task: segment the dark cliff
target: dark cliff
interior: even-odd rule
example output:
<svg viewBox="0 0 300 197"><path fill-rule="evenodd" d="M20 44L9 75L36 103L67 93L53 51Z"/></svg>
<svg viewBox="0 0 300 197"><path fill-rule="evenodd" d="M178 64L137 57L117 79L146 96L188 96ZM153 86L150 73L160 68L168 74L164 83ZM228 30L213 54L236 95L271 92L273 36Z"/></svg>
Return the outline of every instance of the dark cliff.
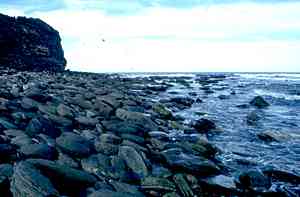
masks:
<svg viewBox="0 0 300 197"><path fill-rule="evenodd" d="M59 72L64 70L66 65L66 61L64 57L64 53L61 44L61 40L58 32L46 23L39 19L20 17L12 17L0 14L0 67L18 69L16 70L37 71L48 71Z"/></svg>

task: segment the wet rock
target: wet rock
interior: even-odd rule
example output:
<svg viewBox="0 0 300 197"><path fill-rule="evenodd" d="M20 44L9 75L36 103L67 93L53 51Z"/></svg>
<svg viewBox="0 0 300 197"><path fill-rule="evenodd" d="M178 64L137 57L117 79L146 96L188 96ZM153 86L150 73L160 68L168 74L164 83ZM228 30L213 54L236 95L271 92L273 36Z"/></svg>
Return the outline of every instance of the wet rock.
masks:
<svg viewBox="0 0 300 197"><path fill-rule="evenodd" d="M77 105L78 106L82 108L83 109L92 109L93 107L93 103L92 105L91 101L85 99L82 95L79 94L74 97L69 98L68 102L71 104Z"/></svg>
<svg viewBox="0 0 300 197"><path fill-rule="evenodd" d="M153 132L149 132L148 135L152 138L153 138L164 141L169 141L170 139L169 135L165 132L159 131L151 131Z"/></svg>
<svg viewBox="0 0 300 197"><path fill-rule="evenodd" d="M143 193L140 192L136 186L125 183L115 181L111 181L110 183L117 192L121 192L131 194L137 197L142 197L144 196Z"/></svg>
<svg viewBox="0 0 300 197"><path fill-rule="evenodd" d="M77 117L75 119L79 125L81 125L85 127L94 128L99 121L97 119L81 116Z"/></svg>
<svg viewBox="0 0 300 197"><path fill-rule="evenodd" d="M102 134L99 138L99 140L102 142L109 143L117 145L121 143L122 142L122 138L119 137L111 133L106 133Z"/></svg>
<svg viewBox="0 0 300 197"><path fill-rule="evenodd" d="M0 116L0 126L4 128L5 129L17 129L17 126L12 123L4 118L1 118Z"/></svg>
<svg viewBox="0 0 300 197"><path fill-rule="evenodd" d="M22 109L23 108L29 110L37 110L39 105L40 104L36 101L30 98L26 97L24 97L21 102Z"/></svg>
<svg viewBox="0 0 300 197"><path fill-rule="evenodd" d="M242 188L252 188L256 190L262 190L270 188L271 184L269 179L260 171L256 170L250 170L240 174L239 178L239 182L240 182Z"/></svg>
<svg viewBox="0 0 300 197"><path fill-rule="evenodd" d="M211 161L202 157L183 153L181 149L172 148L161 152L164 157L167 163L170 167L173 170L177 172L184 172L196 174L200 176L207 176L217 174L220 172L220 168L215 164Z"/></svg>
<svg viewBox="0 0 300 197"><path fill-rule="evenodd" d="M247 115L246 120L248 125L256 125L257 123L261 118L256 111L253 111Z"/></svg>
<svg viewBox="0 0 300 197"><path fill-rule="evenodd" d="M123 159L128 167L135 173L142 178L148 175L148 170L142 157L134 148L127 146L121 146L118 153L119 157Z"/></svg>
<svg viewBox="0 0 300 197"><path fill-rule="evenodd" d="M289 172L284 170L273 168L275 167L268 167L264 169L263 168L263 173L267 175L268 177L272 177L272 178L277 180L280 181L287 182L300 185L300 174L295 172Z"/></svg>
<svg viewBox="0 0 300 197"><path fill-rule="evenodd" d="M106 118L110 117L113 114L114 108L110 106L111 105L105 103L102 101L97 99L95 102L95 103L94 107L98 115L102 116Z"/></svg>
<svg viewBox="0 0 300 197"><path fill-rule="evenodd" d="M145 129L150 130L156 130L157 126L151 119L151 118L142 113L137 112L133 112L127 111L123 109L120 108L116 110L116 116L122 120L125 121L131 122L136 124L140 126Z"/></svg>
<svg viewBox="0 0 300 197"><path fill-rule="evenodd" d="M192 190L189 185L185 179L183 174L178 174L174 175L173 179L175 183L179 189L182 196L185 197L190 197L194 196L194 194Z"/></svg>
<svg viewBox="0 0 300 197"><path fill-rule="evenodd" d="M100 153L102 153L106 155L115 155L117 154L119 150L119 146L114 144L103 142L99 140L95 140L94 146L96 151Z"/></svg>
<svg viewBox="0 0 300 197"><path fill-rule="evenodd" d="M145 132L145 130L143 127L131 122L123 121L109 120L111 121L103 121L101 122L105 129L113 132L120 135L125 134L132 134L140 136L144 136Z"/></svg>
<svg viewBox="0 0 300 197"><path fill-rule="evenodd" d="M176 187L175 184L167 179L163 178L153 177L146 177L146 178L142 180L141 186L143 190L151 190L165 192L172 191L176 191Z"/></svg>
<svg viewBox="0 0 300 197"><path fill-rule="evenodd" d="M0 51L0 64L8 68L11 68L19 70L36 71L41 71L45 70L50 71L59 72L63 71L66 65L66 59L65 61L63 50L60 43L61 41L58 32L46 23L39 19L20 17L11 17L0 14L0 42L2 47Z"/></svg>
<svg viewBox="0 0 300 197"><path fill-rule="evenodd" d="M123 95L111 94L107 94L109 95L101 96L100 96L96 98L96 102L94 103L97 103L97 100L109 105L110 106L115 109L120 107L122 104Z"/></svg>
<svg viewBox="0 0 300 197"><path fill-rule="evenodd" d="M135 135L129 134L124 133L126 134L121 134L121 138L124 140L128 140L137 144L141 145L145 145L145 139L146 138Z"/></svg>
<svg viewBox="0 0 300 197"><path fill-rule="evenodd" d="M203 118L198 120L193 124L193 126L197 131L201 133L205 133L211 130L216 129L216 127L215 123L210 120Z"/></svg>
<svg viewBox="0 0 300 197"><path fill-rule="evenodd" d="M61 153L59 153L58 158L56 162L61 165L65 165L70 167L73 168L79 168L79 163L75 160L69 156L65 154Z"/></svg>
<svg viewBox="0 0 300 197"><path fill-rule="evenodd" d="M75 157L85 157L90 155L92 151L90 142L81 136L71 132L66 132L56 139L57 146L65 153Z"/></svg>
<svg viewBox="0 0 300 197"><path fill-rule="evenodd" d="M73 118L74 117L74 113L72 109L72 108L69 107L63 104L59 104L61 105L58 105L57 109L55 110L57 110L57 114L61 116L69 118Z"/></svg>
<svg viewBox="0 0 300 197"><path fill-rule="evenodd" d="M8 197L12 196L11 192L10 191L10 180L13 174L13 166L9 164L1 164L0 167L0 192L1 196Z"/></svg>
<svg viewBox="0 0 300 197"><path fill-rule="evenodd" d="M209 178L206 180L205 181L209 187L210 187L215 190L220 191L235 191L236 189L236 187L235 182L233 177L229 177L224 175L220 175L213 177Z"/></svg>
<svg viewBox="0 0 300 197"><path fill-rule="evenodd" d="M180 195L175 192L171 192L164 194L163 197L180 197Z"/></svg>
<svg viewBox="0 0 300 197"><path fill-rule="evenodd" d="M99 190L95 192L88 196L89 197L135 197L135 195L133 194L121 192L118 192L105 189L100 189L102 190Z"/></svg>
<svg viewBox="0 0 300 197"><path fill-rule="evenodd" d="M51 114L47 114L49 115L45 115L44 117L51 121L56 127L72 128L73 126L73 120L71 120L67 118Z"/></svg>
<svg viewBox="0 0 300 197"><path fill-rule="evenodd" d="M110 159L108 156L101 154L94 154L96 155L91 155L90 157L81 160L81 165L83 169L87 172L96 174L100 173L104 175L107 175L107 171L110 166Z"/></svg>
<svg viewBox="0 0 300 197"><path fill-rule="evenodd" d="M231 97L228 95L219 95L218 98L222 100L229 99Z"/></svg>
<svg viewBox="0 0 300 197"><path fill-rule="evenodd" d="M30 88L30 89L25 91L25 96L39 102L44 103L51 100L52 98L51 96L44 92L43 91L40 87L32 87L34 88Z"/></svg>
<svg viewBox="0 0 300 197"><path fill-rule="evenodd" d="M21 136L17 136L13 138L12 138L10 143L13 145L20 147L22 146L26 146L32 143L32 138L28 137L30 136L24 135L19 135Z"/></svg>
<svg viewBox="0 0 300 197"><path fill-rule="evenodd" d="M13 146L9 144L0 144L0 154L1 162L7 162L14 158L14 157L16 153L16 148Z"/></svg>
<svg viewBox="0 0 300 197"><path fill-rule="evenodd" d="M54 148L49 146L46 144L29 144L21 146L21 147L19 151L24 157L29 158L33 158L50 159L48 160L54 159L55 155L55 150Z"/></svg>
<svg viewBox="0 0 300 197"><path fill-rule="evenodd" d="M76 190L76 187L82 188L83 187L91 186L96 183L97 179L92 175L84 171L75 169L67 166L65 165L61 165L55 162L49 160L39 159L28 159L27 161L38 169L44 174L51 179L53 183L55 183L58 187L71 186L70 190L72 188Z"/></svg>
<svg viewBox="0 0 300 197"><path fill-rule="evenodd" d="M53 123L49 120L43 117L38 117L33 119L32 119L28 124L26 128L26 132L29 136L33 136L37 135L41 133L45 134L54 138L60 135L60 131L54 127Z"/></svg>
<svg viewBox="0 0 300 197"><path fill-rule="evenodd" d="M154 104L152 108L154 112L156 112L159 116L160 117L164 119L172 119L173 116L171 111L164 106L164 105L160 103L155 103L157 104Z"/></svg>
<svg viewBox="0 0 300 197"><path fill-rule="evenodd" d="M275 131L265 131L257 134L258 138L264 141L269 142L275 141L276 142L280 142L289 140L293 137L291 136L287 133L279 131L273 130Z"/></svg>
<svg viewBox="0 0 300 197"><path fill-rule="evenodd" d="M170 101L170 102L185 106L186 107L191 107L194 102L195 101L191 98L187 97L173 97L175 98L171 98Z"/></svg>
<svg viewBox="0 0 300 197"><path fill-rule="evenodd" d="M152 167L152 176L156 177L167 178L172 176L172 175L171 171L167 168L161 166L157 166L155 165L153 166Z"/></svg>
<svg viewBox="0 0 300 197"><path fill-rule="evenodd" d="M9 130L4 130L3 132L7 137L11 138L19 136L23 136L26 135L24 131L23 130L11 129L7 129Z"/></svg>
<svg viewBox="0 0 300 197"><path fill-rule="evenodd" d="M250 104L259 108L264 108L269 106L270 104L266 101L265 101L263 97L259 96L256 96L255 98L250 101Z"/></svg>
<svg viewBox="0 0 300 197"><path fill-rule="evenodd" d="M11 191L14 197L41 196L59 196L58 192L54 187L48 178L41 174L41 172L28 162L20 162L15 166L14 171L14 172L11 183Z"/></svg>

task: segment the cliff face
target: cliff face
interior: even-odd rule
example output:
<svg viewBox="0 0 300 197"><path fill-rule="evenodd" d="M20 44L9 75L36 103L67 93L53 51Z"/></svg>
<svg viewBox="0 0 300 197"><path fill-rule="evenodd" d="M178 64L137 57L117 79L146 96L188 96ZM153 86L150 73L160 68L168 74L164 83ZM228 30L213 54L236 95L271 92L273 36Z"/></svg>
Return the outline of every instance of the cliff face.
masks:
<svg viewBox="0 0 300 197"><path fill-rule="evenodd" d="M48 71L59 72L64 70L66 65L66 61L64 57L64 53L61 44L61 40L58 32L46 23L39 19L20 17L16 18L0 14L0 67L13 68L18 70L37 71Z"/></svg>

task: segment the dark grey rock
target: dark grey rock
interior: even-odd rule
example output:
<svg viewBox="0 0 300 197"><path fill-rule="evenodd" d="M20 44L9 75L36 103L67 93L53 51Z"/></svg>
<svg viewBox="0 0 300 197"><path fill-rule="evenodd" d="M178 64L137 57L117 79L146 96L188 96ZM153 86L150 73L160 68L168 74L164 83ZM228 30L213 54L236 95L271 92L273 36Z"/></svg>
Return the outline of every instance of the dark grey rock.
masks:
<svg viewBox="0 0 300 197"><path fill-rule="evenodd" d="M167 179L163 178L153 177L146 177L146 178L142 180L141 186L143 190L148 190L161 191L165 192L170 191L176 191L176 187L175 184Z"/></svg>
<svg viewBox="0 0 300 197"><path fill-rule="evenodd" d="M203 133L207 132L211 130L216 129L216 127L215 123L210 120L203 118L202 118L198 120L193 124L193 126L198 132Z"/></svg>
<svg viewBox="0 0 300 197"><path fill-rule="evenodd" d="M265 101L263 97L259 96L256 96L255 98L250 101L250 104L259 108L264 108L269 106L270 104L266 101Z"/></svg>
<svg viewBox="0 0 300 197"><path fill-rule="evenodd" d="M21 99L21 104L22 108L29 110L37 110L39 105L40 104L36 101L32 99L27 97L23 97L22 101Z"/></svg>
<svg viewBox="0 0 300 197"><path fill-rule="evenodd" d="M71 132L66 132L56 139L57 146L63 151L63 152L72 156L79 157L85 157L90 155L92 151L92 148L90 142L86 139L82 137L81 136Z"/></svg>
<svg viewBox="0 0 300 197"><path fill-rule="evenodd" d="M78 116L80 117L76 117L75 119L79 125L81 125L85 127L89 127L93 128L100 122L97 119L93 118L91 118L83 116Z"/></svg>
<svg viewBox="0 0 300 197"><path fill-rule="evenodd" d="M98 99L96 99L94 107L98 115L102 116L106 118L110 117L113 113L114 110L112 106L108 104L107 104L102 101Z"/></svg>
<svg viewBox="0 0 300 197"><path fill-rule="evenodd" d="M33 143L32 140L32 138L26 135L20 135L18 136L17 136L11 139L11 144L14 145L19 146L17 147L26 146Z"/></svg>
<svg viewBox="0 0 300 197"><path fill-rule="evenodd" d="M277 169L273 167L268 167L264 169L263 168L263 173L267 175L268 177L272 177L272 178L277 180L279 181L288 182L294 184L300 184L300 174L295 172L290 172L285 170Z"/></svg>
<svg viewBox="0 0 300 197"><path fill-rule="evenodd" d="M162 154L170 168L175 171L191 173L196 174L200 176L207 176L217 174L221 173L220 172L220 168L215 164L211 161L207 159L202 157L183 153L181 149L172 148L174 149L169 149L162 152Z"/></svg>
<svg viewBox="0 0 300 197"><path fill-rule="evenodd" d="M0 116L0 126L4 128L5 129L17 129L17 126L12 123L4 118L1 118Z"/></svg>
<svg viewBox="0 0 300 197"><path fill-rule="evenodd" d="M89 197L135 197L135 195L133 194L121 192L118 192L105 189L100 189L102 190L99 190L95 192L88 196Z"/></svg>
<svg viewBox="0 0 300 197"><path fill-rule="evenodd" d="M0 144L0 154L1 162L7 162L14 158L14 156L16 153L16 147L13 146L9 144Z"/></svg>
<svg viewBox="0 0 300 197"><path fill-rule="evenodd" d="M90 157L81 160L81 165L82 167L86 172L98 174L100 173L104 175L108 174L107 173L107 171L110 166L110 159L108 156L101 154L97 154L95 155L91 155Z"/></svg>
<svg viewBox="0 0 300 197"><path fill-rule="evenodd" d="M131 185L126 183L114 181L111 181L110 183L117 192L121 192L131 194L137 197L143 197L144 195L143 193L138 190L137 186Z"/></svg>
<svg viewBox="0 0 300 197"><path fill-rule="evenodd" d="M41 196L39 197L46 196L59 196L58 192L54 187L48 178L41 174L41 172L28 162L19 162L14 168L14 172L11 183L11 191L14 197L30 197Z"/></svg>
<svg viewBox="0 0 300 197"><path fill-rule="evenodd" d="M181 105L185 106L186 107L191 107L194 102L194 100L192 98L188 97L173 97L175 98L171 98L170 101L171 102Z"/></svg>
<svg viewBox="0 0 300 197"><path fill-rule="evenodd" d="M0 167L0 192L1 196L8 197L12 196L11 192L10 191L10 180L13 174L13 166L9 164L1 164Z"/></svg>
<svg viewBox="0 0 300 197"><path fill-rule="evenodd" d="M121 146L118 153L119 157L123 159L128 167L135 173L142 178L148 175L148 170L146 165L142 157L134 148L127 146Z"/></svg>
<svg viewBox="0 0 300 197"><path fill-rule="evenodd" d="M61 153L60 152L58 158L56 162L61 165L65 165L70 167L73 168L79 168L79 163L69 156L65 154Z"/></svg>
<svg viewBox="0 0 300 197"><path fill-rule="evenodd" d="M33 158L50 159L48 160L54 159L55 155L55 149L52 147L51 147L46 144L29 144L27 145L21 146L20 150L19 151L24 157L29 158Z"/></svg>
<svg viewBox="0 0 300 197"><path fill-rule="evenodd" d="M210 184L210 187L214 187L216 190L220 188L228 190L236 190L236 187L235 182L233 177L229 177L224 175L219 175L207 179L206 181L209 186Z"/></svg>
<svg viewBox="0 0 300 197"><path fill-rule="evenodd" d="M137 112L131 112L120 108L116 110L116 116L120 119L124 121L131 122L147 130L147 131L156 130L157 128L157 127L156 123L153 122L150 117L145 115L145 114Z"/></svg>
<svg viewBox="0 0 300 197"><path fill-rule="evenodd" d="M68 107L67 105L61 104L60 105L59 104L57 108L56 111L57 109L57 114L59 114L61 116L69 118L73 118L74 117L74 113L72 109L73 108Z"/></svg>
<svg viewBox="0 0 300 197"><path fill-rule="evenodd" d="M242 187L245 188L252 188L256 189L263 190L270 188L271 184L271 183L268 177L264 175L261 171L255 170L250 170L248 171L242 172L239 177L239 181Z"/></svg>
<svg viewBox="0 0 300 197"><path fill-rule="evenodd" d="M49 120L43 117L39 117L32 119L28 124L26 128L26 133L30 136L34 136L39 134L42 133L54 138L60 135L60 131L54 127L53 123Z"/></svg>
<svg viewBox="0 0 300 197"><path fill-rule="evenodd" d="M183 197L190 197L194 196L194 194L188 183L185 179L183 174L178 174L174 175L173 179L175 183L179 189L181 194L182 194Z"/></svg>
<svg viewBox="0 0 300 197"><path fill-rule="evenodd" d="M65 165L61 165L55 162L49 160L39 159L28 159L27 161L38 169L44 174L48 176L51 180L55 180L52 182L54 183L61 186L65 185L72 185L72 183L75 190L76 188L77 187L84 187L91 186L96 183L97 179L92 175L84 171L75 169L67 166Z"/></svg>
<svg viewBox="0 0 300 197"><path fill-rule="evenodd" d="M99 141L101 140L96 140L94 144L95 149L97 152L102 153L106 155L116 155L118 153L119 147L119 146L114 144L103 142Z"/></svg>
<svg viewBox="0 0 300 197"><path fill-rule="evenodd" d="M112 120L108 121L103 121L101 122L102 124L106 130L112 131L120 135L125 134L134 134L140 136L144 136L145 132L145 130L143 127L131 122L123 121Z"/></svg>

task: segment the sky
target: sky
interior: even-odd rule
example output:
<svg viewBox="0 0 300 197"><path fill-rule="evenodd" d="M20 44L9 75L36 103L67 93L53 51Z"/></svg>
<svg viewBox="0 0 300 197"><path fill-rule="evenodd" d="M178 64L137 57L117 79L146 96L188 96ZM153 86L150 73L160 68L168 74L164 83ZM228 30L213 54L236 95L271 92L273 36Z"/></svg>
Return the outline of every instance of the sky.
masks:
<svg viewBox="0 0 300 197"><path fill-rule="evenodd" d="M98 72L300 72L300 0L289 0L203 0L53 0L49 1L39 0L0 0L0 12L13 16L24 16L40 18L58 30L62 39L62 43L68 63L67 69L79 71Z"/></svg>

